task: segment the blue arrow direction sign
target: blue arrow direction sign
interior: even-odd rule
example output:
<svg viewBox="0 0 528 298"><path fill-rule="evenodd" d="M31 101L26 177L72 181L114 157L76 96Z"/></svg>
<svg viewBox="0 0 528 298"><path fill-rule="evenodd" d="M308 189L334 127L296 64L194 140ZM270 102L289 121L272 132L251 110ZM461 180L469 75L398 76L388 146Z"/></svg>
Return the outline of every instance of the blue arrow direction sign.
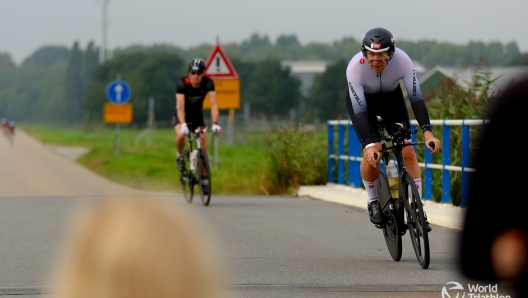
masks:
<svg viewBox="0 0 528 298"><path fill-rule="evenodd" d="M106 96L109 102L116 104L124 104L130 99L131 95L131 88L129 84L125 81L121 80L114 80L107 85L106 92Z"/></svg>

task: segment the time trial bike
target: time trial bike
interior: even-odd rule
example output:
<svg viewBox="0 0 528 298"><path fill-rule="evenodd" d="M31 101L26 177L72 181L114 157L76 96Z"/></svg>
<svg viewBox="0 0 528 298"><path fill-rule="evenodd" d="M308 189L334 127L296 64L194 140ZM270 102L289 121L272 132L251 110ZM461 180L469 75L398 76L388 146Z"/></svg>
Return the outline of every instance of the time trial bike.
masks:
<svg viewBox="0 0 528 298"><path fill-rule="evenodd" d="M387 167L391 163L395 157L398 173L398 197L393 197L387 175L384 171L380 171L378 191L378 195L381 208L381 213L384 220L383 224L376 226L383 230L383 234L390 254L394 261L400 261L402 253L402 236L408 230L417 260L423 269L428 269L430 261L430 251L427 227L427 220L420 197L412 176L407 171L403 155L403 148L407 146L420 145L425 145L425 142L404 142L411 139L411 134L416 134L417 131L412 131L406 127L405 123L395 123L394 129L392 135L389 135L383 124L383 120L378 116L378 127L381 137L382 150L381 151L383 164ZM434 148L434 143L430 141L429 145ZM391 147L386 143L392 142Z"/></svg>

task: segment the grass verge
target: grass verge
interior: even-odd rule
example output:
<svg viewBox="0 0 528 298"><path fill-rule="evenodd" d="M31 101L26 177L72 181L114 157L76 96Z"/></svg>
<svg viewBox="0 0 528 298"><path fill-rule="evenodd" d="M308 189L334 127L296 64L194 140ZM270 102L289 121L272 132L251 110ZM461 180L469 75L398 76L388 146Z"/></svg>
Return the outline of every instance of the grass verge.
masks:
<svg viewBox="0 0 528 298"><path fill-rule="evenodd" d="M176 169L175 162L176 151L174 143L174 132L171 128L163 129L155 129L150 138L150 145L146 146L146 136L141 141L139 146L135 147L134 140L140 132L132 129L121 128L119 136L119 154L114 154L114 147L115 129L109 128L101 128L89 131L80 129L54 128L43 126L24 127L25 131L43 143L51 143L67 146L81 146L87 148L91 151L76 161L92 170L96 173L113 181L138 189L158 191L182 192L178 181L179 173ZM261 194L262 173L266 160L266 134L262 132L252 132L245 137L245 144L237 144L229 147L225 142L220 142L219 151L219 159L220 163L218 169L212 166L212 185L214 194L235 194L240 195ZM211 135L207 134L208 147L212 149Z"/></svg>

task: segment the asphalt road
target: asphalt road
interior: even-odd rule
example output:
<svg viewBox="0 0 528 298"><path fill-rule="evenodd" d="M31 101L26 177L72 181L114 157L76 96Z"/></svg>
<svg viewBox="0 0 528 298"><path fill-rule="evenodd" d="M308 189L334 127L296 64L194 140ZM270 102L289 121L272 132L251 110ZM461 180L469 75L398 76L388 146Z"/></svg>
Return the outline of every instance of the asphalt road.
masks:
<svg viewBox="0 0 528 298"><path fill-rule="evenodd" d="M371 224L365 211L351 207L305 198L282 196L213 196L209 208L196 201L189 205L177 194L152 193L121 186L97 176L79 165L52 152L43 145L23 134L19 134L14 145L10 146L4 138L0 138L0 245L0 297L15 295L19 297L48 297L55 264L60 255L60 246L70 218L75 210L86 201L107 196L142 196L161 197L195 214L213 237L220 256L224 260L226 277L236 297L442 297L441 291L447 282L455 281L464 284L477 282L467 280L458 272L456 252L459 232L438 227L430 234L431 266L425 271L417 263L408 234L404 236L403 256L400 262L394 262L389 255L381 232ZM502 291L510 290L503 285Z"/></svg>

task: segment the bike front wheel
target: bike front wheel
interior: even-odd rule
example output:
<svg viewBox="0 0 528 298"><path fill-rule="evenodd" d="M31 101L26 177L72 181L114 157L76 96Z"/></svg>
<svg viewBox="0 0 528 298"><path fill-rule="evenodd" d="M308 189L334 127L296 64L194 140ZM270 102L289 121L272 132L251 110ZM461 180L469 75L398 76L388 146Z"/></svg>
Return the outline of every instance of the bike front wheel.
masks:
<svg viewBox="0 0 528 298"><path fill-rule="evenodd" d="M210 167L207 154L204 150L200 150L199 159L199 166L197 170L199 174L198 173L199 179L199 186L201 198L203 205L207 206L210 204L211 194L212 189ZM204 175L201 173L203 172L207 173ZM200 166L201 168L203 170L200 170Z"/></svg>
<svg viewBox="0 0 528 298"><path fill-rule="evenodd" d="M409 173L405 173L402 177L402 182L400 192L405 203L405 205L407 224L412 243L418 262L423 269L427 269L429 267L430 259L430 252L428 235L426 221L421 200L413 178Z"/></svg>
<svg viewBox="0 0 528 298"><path fill-rule="evenodd" d="M386 244L390 254L394 261L398 261L401 259L402 251L402 244L401 235L399 231L396 217L394 213L395 212L393 204L400 202L392 199L387 177L384 172L380 172L378 190L378 198L381 206L387 206L382 212L383 218L384 216L386 222L383 228L383 233L385 240ZM387 205L388 200L393 200L393 202L389 202ZM393 206L391 210L390 208L391 204Z"/></svg>
<svg viewBox="0 0 528 298"><path fill-rule="evenodd" d="M190 170L190 161L189 150L185 150L183 153L184 163L185 167L181 173L180 179L180 183L182 187L182 191L185 199L187 203L192 203L194 191L194 178Z"/></svg>

